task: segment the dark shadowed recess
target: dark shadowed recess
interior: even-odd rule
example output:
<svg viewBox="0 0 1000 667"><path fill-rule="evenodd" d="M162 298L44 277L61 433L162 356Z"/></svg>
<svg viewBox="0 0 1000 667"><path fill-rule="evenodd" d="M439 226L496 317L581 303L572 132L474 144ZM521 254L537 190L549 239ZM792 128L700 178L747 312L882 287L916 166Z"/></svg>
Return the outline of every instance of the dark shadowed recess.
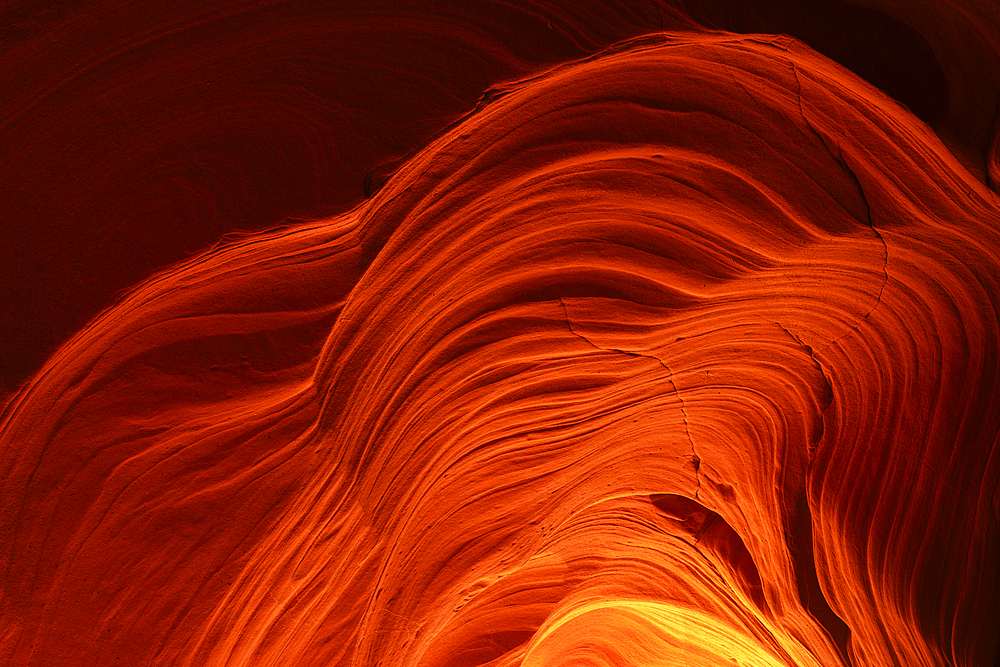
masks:
<svg viewBox="0 0 1000 667"><path fill-rule="evenodd" d="M94 0L79 2L35 0L0 4L0 249L0 397L14 390L39 369L52 352L128 288L161 269L201 251L230 231L265 229L289 219L314 219L342 210L370 196L406 157L471 108L490 87L590 53L637 35L688 25L665 0L613 0L602 2L466 0L214 0ZM842 2L688 1L694 19L736 32L788 32L869 79L930 123L940 114L945 83L926 45L915 32L884 15Z"/></svg>
<svg viewBox="0 0 1000 667"><path fill-rule="evenodd" d="M678 4L697 22L707 27L741 33L780 33L795 37L820 53L849 69L904 105L916 116L932 127L942 119L947 109L948 91L947 80L928 42L913 28L879 11L845 1L809 2L792 0L678 0Z"/></svg>
<svg viewBox="0 0 1000 667"><path fill-rule="evenodd" d="M766 612L767 604L763 594L761 577L749 551L739 534L718 514L693 499L674 494L652 494L649 501L673 524L672 534L686 536L689 543L704 554L714 558L741 586L762 612ZM845 664L851 664L849 649L850 632L845 622L832 611L819 585L813 558L810 512L803 493L794 514L791 536L793 541L792 552L796 557L797 579L800 586L799 594L803 604L826 631L837 647Z"/></svg>

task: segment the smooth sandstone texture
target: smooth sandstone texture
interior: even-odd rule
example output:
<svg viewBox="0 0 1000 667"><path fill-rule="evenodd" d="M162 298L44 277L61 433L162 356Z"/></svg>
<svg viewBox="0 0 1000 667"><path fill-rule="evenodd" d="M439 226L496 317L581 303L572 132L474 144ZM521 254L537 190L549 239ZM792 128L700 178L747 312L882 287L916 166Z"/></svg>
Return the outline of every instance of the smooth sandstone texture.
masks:
<svg viewBox="0 0 1000 667"><path fill-rule="evenodd" d="M998 649L1000 525L1000 328L1000 199L912 113L845 69L789 37L692 30L649 34L493 89L480 104L404 163L369 198L343 214L234 239L142 282L75 335L6 406L0 433L0 564L3 568L0 663L32 665L570 665L992 665Z"/></svg>

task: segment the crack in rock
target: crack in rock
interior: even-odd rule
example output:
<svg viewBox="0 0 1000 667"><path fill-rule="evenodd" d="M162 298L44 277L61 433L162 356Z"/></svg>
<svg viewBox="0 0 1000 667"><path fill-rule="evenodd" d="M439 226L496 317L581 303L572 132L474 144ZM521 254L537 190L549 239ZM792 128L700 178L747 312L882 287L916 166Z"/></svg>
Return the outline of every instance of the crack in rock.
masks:
<svg viewBox="0 0 1000 667"><path fill-rule="evenodd" d="M790 58L788 62L791 67L797 86L797 101L800 115L807 126L820 141L829 153L844 169L850 176L857 188L865 208L868 226L881 243L883 250L883 264L882 268L883 278L875 303L869 311L853 327L830 343L827 347L832 346L848 335L857 331L881 303L884 290L889 280L888 268L889 256L888 247L883 236L874 224L871 212L871 207L863 186L855 171L848 163L839 145L836 154L829 146L823 136L805 115L802 103L802 85L794 62Z"/></svg>
<svg viewBox="0 0 1000 667"><path fill-rule="evenodd" d="M876 302L873 306L854 327L830 343L831 346L848 335L857 331L860 326L866 321L881 303L884 290L889 280L888 268L889 254L887 245L884 238L873 222L870 205L863 187L854 170L842 155L838 160L851 176L858 189L865 206L869 226L882 245L883 251L883 281L879 289Z"/></svg>
<svg viewBox="0 0 1000 667"><path fill-rule="evenodd" d="M605 348L598 345L574 329L569 316L568 309L561 296L559 300L564 312L566 322L570 332L596 349L606 352L615 352L631 357L646 358L657 361L668 373L668 381L673 389L674 394L678 400L680 409L685 427L685 432L692 451L692 461L694 466L697 485L694 496L697 501L701 486L700 470L701 458L698 454L690 430L689 419L685 402L677 387L672 369L661 359L656 356L627 351L616 348Z"/></svg>
<svg viewBox="0 0 1000 667"><path fill-rule="evenodd" d="M822 375L828 396L821 409L820 414L819 432L815 438L808 446L810 458L818 446L825 432L825 416L826 412L833 403L834 395L834 391L832 383L823 365L817 357L814 349L803 341L796 335L779 322L775 321L774 324L787 334L792 340L806 351L815 365Z"/></svg>

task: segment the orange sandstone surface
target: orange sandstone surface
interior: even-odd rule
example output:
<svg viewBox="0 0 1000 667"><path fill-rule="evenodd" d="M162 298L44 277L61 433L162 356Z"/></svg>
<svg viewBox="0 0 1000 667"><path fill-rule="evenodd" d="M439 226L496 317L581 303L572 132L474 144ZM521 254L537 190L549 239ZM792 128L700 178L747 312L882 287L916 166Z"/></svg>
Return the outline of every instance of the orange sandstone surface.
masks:
<svg viewBox="0 0 1000 667"><path fill-rule="evenodd" d="M657 665L992 667L1000 638L1000 443L1000 199L989 187L995 161L970 170L972 138L942 137L882 91L792 37L698 29L654 31L500 84L370 187L369 197L338 213L232 238L140 282L73 336L8 400L0 425L0 663L14 665L336 666L503 667Z"/></svg>

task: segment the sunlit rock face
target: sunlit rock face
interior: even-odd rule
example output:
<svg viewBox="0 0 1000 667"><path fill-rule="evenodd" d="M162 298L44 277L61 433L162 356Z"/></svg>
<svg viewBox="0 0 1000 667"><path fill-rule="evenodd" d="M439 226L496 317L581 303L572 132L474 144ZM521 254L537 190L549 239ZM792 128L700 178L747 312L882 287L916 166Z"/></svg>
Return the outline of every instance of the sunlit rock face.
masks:
<svg viewBox="0 0 1000 667"><path fill-rule="evenodd" d="M482 100L371 189L368 198L340 214L231 240L145 280L77 333L9 403L3 414L0 663L16 665L353 665L538 667L552 665L991 666L998 647L1000 524L1000 335L1000 200L928 126L873 86L791 37L701 30L655 32L494 87Z"/></svg>

